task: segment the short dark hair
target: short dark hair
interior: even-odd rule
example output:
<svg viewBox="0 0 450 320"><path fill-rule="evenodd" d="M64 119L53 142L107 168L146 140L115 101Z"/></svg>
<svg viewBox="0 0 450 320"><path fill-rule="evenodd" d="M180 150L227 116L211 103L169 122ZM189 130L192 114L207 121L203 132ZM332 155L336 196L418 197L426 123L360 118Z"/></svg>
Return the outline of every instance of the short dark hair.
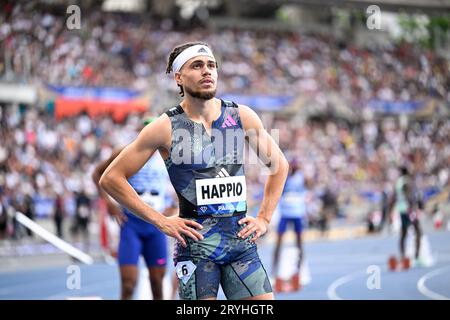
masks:
<svg viewBox="0 0 450 320"><path fill-rule="evenodd" d="M177 56L186 49L192 46L197 45L202 45L207 46L209 49L210 47L207 43L203 42L190 42L179 45L173 48L169 56L166 70L166 74L168 74L173 71L173 63ZM182 86L178 85L180 89L180 94L182 98L184 95L184 90ZM217 67L217 62L216 65Z"/></svg>

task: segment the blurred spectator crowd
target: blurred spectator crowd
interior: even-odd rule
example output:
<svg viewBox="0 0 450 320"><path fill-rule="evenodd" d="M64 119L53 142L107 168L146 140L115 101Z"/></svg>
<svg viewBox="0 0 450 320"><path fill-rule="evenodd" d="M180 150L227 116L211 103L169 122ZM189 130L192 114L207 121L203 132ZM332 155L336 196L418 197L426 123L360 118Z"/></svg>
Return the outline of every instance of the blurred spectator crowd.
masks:
<svg viewBox="0 0 450 320"><path fill-rule="evenodd" d="M360 204L369 203L376 207L380 204L382 192L392 194L399 167L404 164L412 171L425 201L450 188L450 123L448 119L409 124L405 128L394 118L383 118L379 121L367 121L356 125L334 120L310 120L302 124L282 118L275 117L270 127L279 130L279 142L288 159L299 164L307 180L309 217L311 225L323 223L323 208L327 202L333 206L333 216L347 217L356 221L356 211L364 207ZM115 123L107 117L93 119L84 114L57 122L50 113L31 108L22 108L10 105L1 108L0 151L0 201L4 207L11 206L31 216L54 217L57 197L63 198L65 216L75 216L77 211L77 197L91 198L93 207L98 193L90 177L95 165L109 156L113 148L129 143L135 138L140 122L140 115L130 115L124 123ZM265 176L261 175L256 166L248 166L247 175L251 198L250 203L256 205L261 194Z"/></svg>
<svg viewBox="0 0 450 320"><path fill-rule="evenodd" d="M406 43L382 48L358 48L349 38L346 42L338 41L330 36L309 35L297 32L263 32L233 29L210 30L206 27L180 31L174 28L170 20L154 21L139 15L105 13L98 10L82 12L82 29L69 31L64 17L34 10L27 12L22 5L18 4L0 14L0 77L12 80L36 83L41 82L60 85L123 86L138 89L148 89L151 82L154 92L169 91L177 92L177 88L170 76L165 75L168 54L175 45L190 41L205 41L211 45L219 61L220 72L219 93L278 94L311 94L335 91L354 105L375 98L390 101L408 101L430 96L450 101L450 65L449 60L438 56L431 50L425 50Z"/></svg>
<svg viewBox="0 0 450 320"><path fill-rule="evenodd" d="M292 94L300 95L335 91L352 103L375 98L388 101L408 101L424 97L436 97L450 103L450 65L448 60L437 56L433 52L405 44L376 49L359 48L350 43L341 43L330 38L290 32L273 33L231 29L212 32L207 29L196 29L180 32L173 29L170 21L146 21L140 17L104 13L96 11L83 13L82 30L67 30L64 19L45 13L23 11L19 4L0 14L0 78L9 81L34 83L41 82L60 85L123 86L146 90L151 82L155 92L166 91L176 96L178 90L172 78L165 74L167 56L174 45L193 40L206 40L217 53L219 64L219 93ZM333 216L348 216L351 205L362 201L379 203L383 192L392 193L399 166L406 165L411 169L425 198L430 198L449 187L450 163L450 119L425 120L420 122L403 122L393 116L354 123L329 118L300 122L277 115L266 126L280 130L280 146L291 161L298 161L307 181L310 224L321 224L324 206L333 206ZM31 218L40 217L77 216L77 203L96 200L97 192L90 175L96 163L110 156L112 149L130 142L135 136L141 118L137 115L130 115L124 123L115 123L108 117L90 118L84 114L58 121L48 112L32 106L5 104L0 107L0 237L17 236L5 213L10 208L15 208ZM260 196L263 177L250 168L248 179L254 198Z"/></svg>

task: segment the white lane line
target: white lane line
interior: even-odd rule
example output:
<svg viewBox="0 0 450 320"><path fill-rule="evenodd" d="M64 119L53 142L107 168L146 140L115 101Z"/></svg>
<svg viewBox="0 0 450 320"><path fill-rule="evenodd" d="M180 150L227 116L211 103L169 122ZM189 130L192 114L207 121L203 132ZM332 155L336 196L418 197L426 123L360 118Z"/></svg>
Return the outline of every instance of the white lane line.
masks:
<svg viewBox="0 0 450 320"><path fill-rule="evenodd" d="M443 295L437 293L431 290L426 287L425 282L431 278L445 272L446 269L450 269L450 266L446 266L435 270L428 273L421 277L417 283L417 287L418 291L427 297L436 300L450 300L450 298Z"/></svg>
<svg viewBox="0 0 450 320"><path fill-rule="evenodd" d="M341 277L332 282L330 286L328 287L327 291L327 295L330 300L345 300L339 296L336 291L338 287L353 280L359 276L361 276L362 272L358 271Z"/></svg>

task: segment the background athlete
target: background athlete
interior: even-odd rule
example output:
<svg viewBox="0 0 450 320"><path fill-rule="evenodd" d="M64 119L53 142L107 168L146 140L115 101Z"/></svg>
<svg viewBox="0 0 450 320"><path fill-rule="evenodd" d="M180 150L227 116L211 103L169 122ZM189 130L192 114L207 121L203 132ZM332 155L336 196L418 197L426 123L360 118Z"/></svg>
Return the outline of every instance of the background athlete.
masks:
<svg viewBox="0 0 450 320"><path fill-rule="evenodd" d="M408 230L411 225L414 227L416 239L415 244L415 258L417 262L419 259L420 247L422 234L418 215L419 211L418 201L417 200L414 180L407 167L404 166L400 168L400 175L396 182L394 196L391 203L391 212L393 207L395 204L396 209L400 215L401 220L400 243L399 241L401 258L402 260L406 258L405 246Z"/></svg>
<svg viewBox="0 0 450 320"><path fill-rule="evenodd" d="M118 251L118 260L120 268L121 286L121 300L132 299L137 282L139 270L138 266L139 256L143 256L149 271L149 278L153 299L158 300L163 299L163 279L166 271L167 253L167 243L166 236L153 225L135 216L126 207L122 210L104 191L98 184L101 176L110 163L119 155L123 148L114 151L110 157L98 165L93 174L93 179L98 187L99 195L105 200L109 214L121 225L120 234L120 239ZM173 214L174 205L167 206L170 200L168 192L169 179L162 159L159 153L155 153L136 174L133 175L127 180L143 201L159 211L169 215ZM144 125L151 123L155 118L149 118L144 121Z"/></svg>
<svg viewBox="0 0 450 320"><path fill-rule="evenodd" d="M278 277L278 269L283 236L286 231L289 224L293 226L296 237L296 244L299 254L297 264L297 273L295 276L296 281L299 280L301 264L304 258L304 254L302 240L302 234L304 227L306 215L306 197L305 178L296 161L291 161L289 169L289 172L279 204L280 219L277 231L277 239L274 252L273 261L273 273L274 278Z"/></svg>

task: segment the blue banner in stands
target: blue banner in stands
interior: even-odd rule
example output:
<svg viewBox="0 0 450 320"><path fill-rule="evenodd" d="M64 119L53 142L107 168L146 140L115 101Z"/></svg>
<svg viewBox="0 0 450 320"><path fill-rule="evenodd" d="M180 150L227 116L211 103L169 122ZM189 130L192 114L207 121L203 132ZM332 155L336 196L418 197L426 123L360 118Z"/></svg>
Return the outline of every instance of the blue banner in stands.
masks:
<svg viewBox="0 0 450 320"><path fill-rule="evenodd" d="M391 101L375 100L371 100L368 104L373 110L378 112L395 114L400 113L413 113L419 111L426 104L422 101Z"/></svg>
<svg viewBox="0 0 450 320"><path fill-rule="evenodd" d="M67 99L85 99L115 101L127 101L135 98L142 94L138 91L124 88L104 87L86 87L64 86L60 86L48 85L48 88L62 96Z"/></svg>
<svg viewBox="0 0 450 320"><path fill-rule="evenodd" d="M234 101L240 104L246 105L254 109L262 111L279 111L288 106L293 102L294 96L278 96L256 95L248 95L230 94L226 94L221 97L222 99L227 100Z"/></svg>

